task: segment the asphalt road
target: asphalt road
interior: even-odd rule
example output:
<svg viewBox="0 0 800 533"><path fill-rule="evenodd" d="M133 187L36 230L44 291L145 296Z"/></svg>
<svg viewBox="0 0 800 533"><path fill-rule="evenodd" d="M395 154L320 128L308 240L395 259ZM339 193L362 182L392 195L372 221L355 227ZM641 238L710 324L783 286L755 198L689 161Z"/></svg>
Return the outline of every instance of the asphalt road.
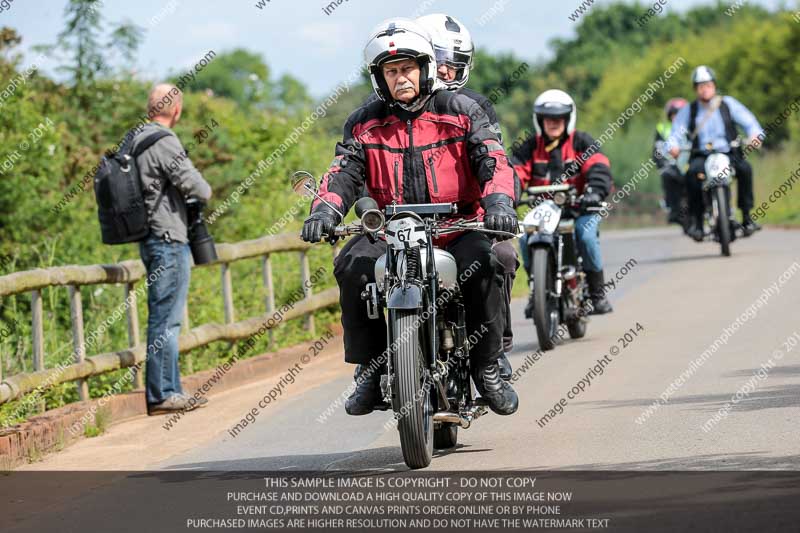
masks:
<svg viewBox="0 0 800 533"><path fill-rule="evenodd" d="M522 316L523 301L514 301L515 350L509 359L520 371L528 358L527 370L514 382L520 397L520 410L513 416L486 415L467 430L460 430L458 448L436 453L430 469L443 470L689 470L800 469L799 421L800 412L800 232L772 229L733 244L733 257L723 259L714 243L696 244L672 229L604 233L602 238L607 277L618 278L610 296L616 312L591 319L585 339L567 342L530 363L537 346L533 324ZM25 469L244 470L406 470L396 429L384 427L392 415L381 411L364 417L349 417L340 405L323 424L317 419L351 383L351 370L336 353L304 370L282 396L234 438L229 431L281 377L277 376L213 398L210 407L185 417L175 429L163 430L163 419L143 417L114 426L103 436L86 440ZM602 375L589 371L607 354ZM541 420L564 397L560 414L553 411L545 424ZM566 397L583 378L583 390Z"/></svg>

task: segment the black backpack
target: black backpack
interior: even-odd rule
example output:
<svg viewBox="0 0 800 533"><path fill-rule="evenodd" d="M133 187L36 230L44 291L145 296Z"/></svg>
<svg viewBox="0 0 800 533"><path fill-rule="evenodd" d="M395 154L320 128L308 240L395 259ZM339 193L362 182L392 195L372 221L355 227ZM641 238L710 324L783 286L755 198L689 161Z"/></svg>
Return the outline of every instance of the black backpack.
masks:
<svg viewBox="0 0 800 533"><path fill-rule="evenodd" d="M130 152L126 149L121 149L115 153L103 157L94 178L94 188L103 243L111 245L142 241L149 233L149 224L139 171L135 159L160 139L172 133L167 131L157 131L140 142L134 151Z"/></svg>

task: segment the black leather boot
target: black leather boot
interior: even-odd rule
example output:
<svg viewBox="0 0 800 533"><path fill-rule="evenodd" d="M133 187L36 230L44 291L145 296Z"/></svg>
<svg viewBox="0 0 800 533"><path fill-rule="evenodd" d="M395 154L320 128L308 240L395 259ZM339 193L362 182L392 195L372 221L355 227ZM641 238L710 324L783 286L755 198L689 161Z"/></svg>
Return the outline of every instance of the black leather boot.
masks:
<svg viewBox="0 0 800 533"><path fill-rule="evenodd" d="M517 394L511 385L500 378L498 363L495 361L487 365L478 368L473 371L473 379L477 389L480 394L487 402L492 411L500 415L510 415L517 411L519 402Z"/></svg>
<svg viewBox="0 0 800 533"><path fill-rule="evenodd" d="M743 211L743 217L742 228L744 237L748 237L757 231L762 229L761 225L757 224L752 218L749 211Z"/></svg>
<svg viewBox="0 0 800 533"><path fill-rule="evenodd" d="M354 377L356 385L355 389L345 403L345 411L350 415L356 416L365 415L373 412L375 405L380 402L381 398L380 381L382 373L380 369L373 369L368 365L358 365Z"/></svg>
<svg viewBox="0 0 800 533"><path fill-rule="evenodd" d="M586 274L589 287L589 292L592 303L592 309L589 314L593 315L597 315L609 313L614 310L605 295L605 291L604 274L602 270L598 272L587 271Z"/></svg>
<svg viewBox="0 0 800 533"><path fill-rule="evenodd" d="M505 381L510 381L512 374L513 370L509 360L505 352L498 359L499 371L501 379Z"/></svg>

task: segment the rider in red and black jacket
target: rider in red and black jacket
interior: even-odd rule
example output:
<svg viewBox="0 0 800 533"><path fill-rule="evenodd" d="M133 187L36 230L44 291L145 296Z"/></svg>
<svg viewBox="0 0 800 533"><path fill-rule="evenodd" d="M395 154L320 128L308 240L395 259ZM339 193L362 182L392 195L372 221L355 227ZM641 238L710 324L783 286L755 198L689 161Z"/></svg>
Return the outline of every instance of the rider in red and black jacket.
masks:
<svg viewBox="0 0 800 533"><path fill-rule="evenodd" d="M524 187L557 184L574 185L580 198L580 207L584 209L600 205L612 190L613 184L609 161L589 134L575 129L577 114L574 102L568 94L559 90L547 90L535 100L533 117L536 133L513 152L511 161ZM598 229L599 215L587 214L583 211L576 221L576 235L593 305L592 314L604 314L613 310L605 296L603 267L600 252ZM530 273L530 259L525 236L519 241L526 270Z"/></svg>
<svg viewBox="0 0 800 533"><path fill-rule="evenodd" d="M353 113L345 124L343 140L337 144L335 158L322 180L319 199L315 201L303 229L303 240L317 242L342 219L326 202L345 214L365 187L381 208L393 203L457 203L459 216L480 216L488 229L517 233L517 219L513 205L514 185L513 173L495 129L476 103L468 97L444 90L436 77L436 60L428 33L409 19L394 19L378 25L364 50L378 101L368 102ZM512 386L500 379L497 360L503 352L502 340L505 323L502 267L492 249L492 240L481 232L466 232L442 238L436 243L454 255L459 271L474 271L461 284L465 304L468 333L479 332L470 353L476 386L491 408L499 414L513 414L519 403ZM368 414L380 399L380 357L386 350L386 328L384 318L370 319L360 295L368 282L374 282L374 263L386 252L386 243L361 236L350 240L336 259L334 271L340 290L346 362L359 364L356 389L345 405L347 413L354 415Z"/></svg>

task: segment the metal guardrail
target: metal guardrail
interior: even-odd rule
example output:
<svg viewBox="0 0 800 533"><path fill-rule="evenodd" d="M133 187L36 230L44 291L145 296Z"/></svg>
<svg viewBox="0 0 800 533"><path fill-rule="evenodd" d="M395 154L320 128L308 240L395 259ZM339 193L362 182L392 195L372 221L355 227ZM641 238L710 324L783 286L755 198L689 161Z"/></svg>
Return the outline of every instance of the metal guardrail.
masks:
<svg viewBox="0 0 800 533"><path fill-rule="evenodd" d="M0 277L0 298L29 292L31 296L32 354L34 372L17 374L4 378L0 375L0 404L16 399L40 387L48 387L75 380L80 400L90 399L86 378L137 365L146 359L146 346L141 344L135 284L147 275L142 261L132 260L112 265L65 266L19 272ZM284 320L306 316L306 329L314 330L313 312L338 303L338 289L334 287L315 294L307 286L310 276L307 252L311 245L302 241L295 234L283 234L229 244L221 243L217 245L218 261L193 268L204 268L214 265L220 265L225 324L207 323L194 328L179 337L179 351L184 352L218 341L234 341L247 338L263 328L267 317L275 311L275 303L271 255L277 253L298 252L305 297L282 316ZM128 349L94 355L87 358L80 287L101 284L124 284L128 333ZM42 288L66 286L69 294L73 352L73 364L50 369L44 367L44 344ZM262 258L262 282L266 290L265 315L236 322L230 267L231 263L256 257ZM141 372L137 372L135 384L137 388L143 385ZM184 327L188 327L188 309L184 307ZM334 258L339 248L333 248Z"/></svg>

